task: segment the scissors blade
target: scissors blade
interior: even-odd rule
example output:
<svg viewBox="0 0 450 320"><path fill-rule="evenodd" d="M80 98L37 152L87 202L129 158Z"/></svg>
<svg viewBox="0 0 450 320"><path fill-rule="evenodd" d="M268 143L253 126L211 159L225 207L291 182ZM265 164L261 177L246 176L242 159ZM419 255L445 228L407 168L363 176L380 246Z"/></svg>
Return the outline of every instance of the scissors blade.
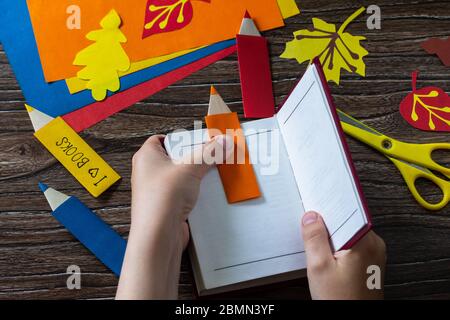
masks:
<svg viewBox="0 0 450 320"><path fill-rule="evenodd" d="M373 129L359 121L353 118L340 110L338 110L338 114L341 121L342 127L345 133L375 149L384 154L388 154L383 147L383 141L392 141L388 137Z"/></svg>
<svg viewBox="0 0 450 320"><path fill-rule="evenodd" d="M340 119L340 121L353 127L361 129L378 136L382 136L382 134L359 121L340 110L338 108L338 115Z"/></svg>
<svg viewBox="0 0 450 320"><path fill-rule="evenodd" d="M350 126L353 128L357 128L365 131L372 134L380 137L384 137L384 135L353 118L340 110L338 110L338 114L340 119L342 123ZM428 169L424 167L402 159L396 158L390 156L384 151L384 155L389 159L395 163L394 159L406 165L414 168L426 174L433 175L433 172ZM350 135L355 136L349 129L345 130L345 125L343 130ZM356 137L358 140L359 138L357 135ZM364 140L361 141L365 142Z"/></svg>
<svg viewBox="0 0 450 320"><path fill-rule="evenodd" d="M417 165L413 163L396 158L395 159L395 160L400 162L408 166L410 166L427 174L432 175L433 175L433 172L426 168L419 165ZM387 156L390 160L394 159L394 158Z"/></svg>

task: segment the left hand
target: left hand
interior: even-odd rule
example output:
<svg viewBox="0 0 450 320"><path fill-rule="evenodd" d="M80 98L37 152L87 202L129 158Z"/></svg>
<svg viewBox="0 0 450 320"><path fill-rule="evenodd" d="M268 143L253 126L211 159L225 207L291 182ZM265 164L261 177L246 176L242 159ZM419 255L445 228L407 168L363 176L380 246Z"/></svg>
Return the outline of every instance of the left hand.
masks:
<svg viewBox="0 0 450 320"><path fill-rule="evenodd" d="M182 253L189 240L189 229L187 223L187 218L197 201L201 180L211 167L203 161L205 155L214 154L214 150L222 149L225 159L232 153L233 139L226 136L219 136L215 138L201 148L195 150L189 157L190 161L185 161L181 164L175 164L169 157L163 146L164 136L153 136L147 140L133 158L132 187L131 225L127 248L116 298L120 299L177 298L177 289Z"/></svg>

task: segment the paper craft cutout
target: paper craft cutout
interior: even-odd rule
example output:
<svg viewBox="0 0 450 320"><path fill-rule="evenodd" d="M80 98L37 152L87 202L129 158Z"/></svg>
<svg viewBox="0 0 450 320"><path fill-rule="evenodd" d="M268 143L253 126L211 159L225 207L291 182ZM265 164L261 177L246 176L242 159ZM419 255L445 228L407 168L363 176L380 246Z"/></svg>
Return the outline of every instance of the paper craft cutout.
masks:
<svg viewBox="0 0 450 320"><path fill-rule="evenodd" d="M144 38L148 37L154 34L169 32L184 28L186 26L192 21L193 15L193 10L192 1L200 1L210 3L210 0L148 0L146 13L143 37Z"/></svg>
<svg viewBox="0 0 450 320"><path fill-rule="evenodd" d="M426 131L445 131L450 132L450 96L444 92L441 88L435 87L425 87L418 90L416 86L418 71L412 72L412 92L400 103L400 113L407 122L416 128Z"/></svg>
<svg viewBox="0 0 450 320"><path fill-rule="evenodd" d="M205 118L207 128L211 130L210 136L213 139L214 131L218 130L223 134L230 133L229 129L234 131L235 149L233 164L222 164L217 166L228 202L235 203L252 199L259 198L261 194L253 167L250 162L248 150L246 144L245 137L241 128L237 113L223 113L215 114L214 109L223 110L224 107L229 110L216 90L212 86L209 113ZM243 162L238 161L244 155Z"/></svg>
<svg viewBox="0 0 450 320"><path fill-rule="evenodd" d="M191 1L195 14L190 23L183 28L175 31L156 34L146 38L142 39L145 12L148 0L133 0L131 6L129 1L117 0L102 1L98 0L64 0L52 1L50 6L47 0L28 0L28 5L36 41L38 45L42 68L47 82L67 79L75 76L80 69L72 64L73 59L80 50L90 44L85 35L90 31L96 29L101 18L113 8L119 13L123 23L122 32L127 36L128 42L122 45L132 63L180 51L208 45L228 39L233 39L236 34L236 28L240 23L245 10L249 11L256 22L260 30L265 30L281 27L284 23L276 0L242 0L238 1L222 0L215 0L210 3L205 3L201 1ZM70 30L65 27L67 17L66 8L74 3L80 7L82 15L81 30ZM7 24L0 20L2 27L11 30L17 31ZM25 0L6 1L16 2ZM64 39L63 46L60 39Z"/></svg>
<svg viewBox="0 0 450 320"><path fill-rule="evenodd" d="M295 1L296 0L277 0L280 8L281 13L284 19L286 19L296 15L300 13L300 11Z"/></svg>
<svg viewBox="0 0 450 320"><path fill-rule="evenodd" d="M88 40L95 41L95 43L80 51L72 64L86 67L77 73L77 77L84 80L88 80L87 87L92 91L92 95L95 100L100 101L105 99L108 91L115 92L120 89L120 84L118 72L126 72L130 67L130 61L121 44L128 42L125 36L120 30L121 20L119 15L115 10L111 10L100 22L102 29L89 32L86 37Z"/></svg>
<svg viewBox="0 0 450 320"><path fill-rule="evenodd" d="M295 39L286 44L286 49L280 58L291 59L296 59L300 64L306 61L312 62L315 57L319 57L320 61L323 66L327 81L333 81L337 84L340 84L341 69L364 76L366 67L363 58L368 55L368 51L361 46L360 41L367 39L361 36L354 36L344 31L348 25L362 13L366 10L362 7L354 13L341 25L337 31L335 24L330 24L318 18L313 18L313 28L300 30L294 33Z"/></svg>
<svg viewBox="0 0 450 320"><path fill-rule="evenodd" d="M120 176L90 147L61 117L53 119L27 105L26 107L32 121L35 132L35 136L47 149L86 189L92 196L98 197L111 186L119 180Z"/></svg>
<svg viewBox="0 0 450 320"><path fill-rule="evenodd" d="M86 206L77 198L72 196L68 196L40 182L39 187L44 194L52 209L52 216L56 219L77 239L117 276L120 275L127 244L125 240L112 228L107 224Z"/></svg>
<svg viewBox="0 0 450 320"><path fill-rule="evenodd" d="M89 91L85 91L72 95L68 92L65 80L46 84L40 63L39 56L25 0L16 0L14 1L0 1L0 23L8 27L4 29L0 28L2 44L28 104L53 117L61 116L96 102ZM151 67L121 78L121 92L132 87L160 76L166 73L191 63L222 50L235 44L235 40L218 43ZM20 38L16 34L20 32ZM76 29L71 32L78 32Z"/></svg>
<svg viewBox="0 0 450 320"><path fill-rule="evenodd" d="M143 83L139 85L110 97L107 101L99 102L90 105L63 116L63 118L75 131L80 132L90 127L116 113L159 91L186 77L235 52L236 47L232 46L195 62L187 65L156 78Z"/></svg>
<svg viewBox="0 0 450 320"><path fill-rule="evenodd" d="M179 57L193 52L200 49L205 48L204 46L200 48L190 49L159 57L147 59L139 62L131 63L130 67L127 71L123 72L119 71L118 74L120 78L125 76L142 70L156 65ZM87 89L87 83L88 81L77 78L78 77L74 77L66 80L66 84L71 94L77 93Z"/></svg>
<svg viewBox="0 0 450 320"><path fill-rule="evenodd" d="M266 39L260 35L249 14L247 12L242 23L241 29L237 37L237 48L241 85L244 113L246 118L265 118L272 117L275 112L275 106L273 94L272 83L268 45Z"/></svg>
<svg viewBox="0 0 450 320"><path fill-rule="evenodd" d="M430 54L436 54L445 66L450 66L450 35L447 39L431 38L426 41L421 43L421 47L425 50Z"/></svg>

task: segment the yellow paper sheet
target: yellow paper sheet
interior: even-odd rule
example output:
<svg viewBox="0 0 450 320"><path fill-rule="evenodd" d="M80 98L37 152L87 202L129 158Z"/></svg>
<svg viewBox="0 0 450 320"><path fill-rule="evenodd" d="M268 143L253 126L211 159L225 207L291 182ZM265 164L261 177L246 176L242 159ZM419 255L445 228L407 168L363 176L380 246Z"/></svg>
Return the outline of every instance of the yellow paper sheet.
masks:
<svg viewBox="0 0 450 320"><path fill-rule="evenodd" d="M148 59L137 62L131 63L130 67L127 71L123 72L119 71L119 78L142 70L153 66L173 59L192 52L200 49L204 47L199 48L191 49L178 52L158 57ZM74 77L72 78L66 79L66 83L70 93L72 94L80 92L87 89L87 81Z"/></svg>
<svg viewBox="0 0 450 320"><path fill-rule="evenodd" d="M35 133L36 137L48 150L89 192L92 196L97 197L121 178L91 147L59 116L50 122Z"/></svg>
<svg viewBox="0 0 450 320"><path fill-rule="evenodd" d="M300 11L295 1L296 0L277 0L279 5L282 16L285 19L289 18L296 15L300 13Z"/></svg>

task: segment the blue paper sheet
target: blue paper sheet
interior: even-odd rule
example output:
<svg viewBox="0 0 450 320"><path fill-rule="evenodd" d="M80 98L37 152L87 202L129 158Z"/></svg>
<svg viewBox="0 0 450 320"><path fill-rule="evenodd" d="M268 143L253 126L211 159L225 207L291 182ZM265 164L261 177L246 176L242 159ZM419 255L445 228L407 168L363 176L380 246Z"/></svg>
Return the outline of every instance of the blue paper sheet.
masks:
<svg viewBox="0 0 450 320"><path fill-rule="evenodd" d="M61 116L95 102L89 90L71 95L64 80L51 83L46 82L44 76L28 10L26 0L0 0L0 39L28 104L41 111L53 117ZM235 40L227 40L198 50L171 60L134 73L121 78L121 92L141 83L152 79L231 46L235 44Z"/></svg>

